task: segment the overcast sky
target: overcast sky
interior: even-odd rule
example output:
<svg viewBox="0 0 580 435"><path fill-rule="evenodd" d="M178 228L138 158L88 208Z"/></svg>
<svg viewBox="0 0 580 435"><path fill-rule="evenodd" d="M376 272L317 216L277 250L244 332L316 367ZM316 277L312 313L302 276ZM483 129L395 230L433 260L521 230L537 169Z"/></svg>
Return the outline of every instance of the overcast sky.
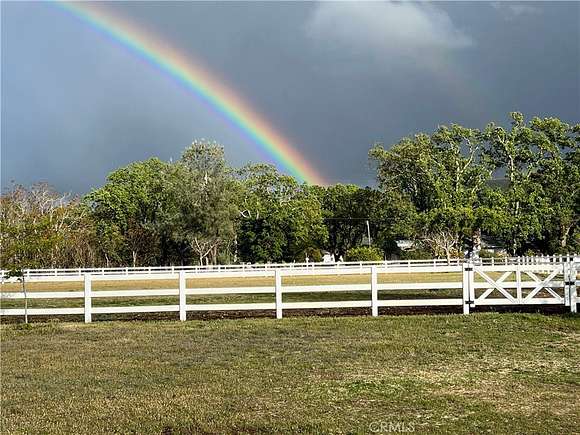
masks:
<svg viewBox="0 0 580 435"><path fill-rule="evenodd" d="M366 155L373 142L394 143L404 136L454 122L481 129L489 121L506 123L508 111L518 110L529 116L557 116L568 122L580 122L580 3L469 3L273 3L117 2L104 5L138 26L162 37L167 43L203 62L270 122L330 181L372 185L375 179ZM154 156L175 160L194 138L214 139L224 145L229 162L236 166L267 159L248 139L191 94L127 50L54 5L44 3L2 2L1 182L4 189L11 180L26 184L45 180L62 191L85 192L104 183L106 175L114 168Z"/></svg>

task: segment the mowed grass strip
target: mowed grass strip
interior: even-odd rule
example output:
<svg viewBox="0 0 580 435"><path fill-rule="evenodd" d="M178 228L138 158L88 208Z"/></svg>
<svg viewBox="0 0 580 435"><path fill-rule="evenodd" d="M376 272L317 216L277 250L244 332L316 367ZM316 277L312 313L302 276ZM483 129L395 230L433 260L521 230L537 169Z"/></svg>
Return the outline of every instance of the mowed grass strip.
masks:
<svg viewBox="0 0 580 435"><path fill-rule="evenodd" d="M224 278L199 278L187 279L187 288L226 288L262 286L274 286L274 277L228 277ZM370 274L364 273L362 274L340 275L304 275L283 277L283 285L324 285L347 284L370 284ZM99 280L97 275L92 283L93 290L120 290L178 288L178 280L153 279L149 280ZM441 282L439 281L461 282L461 273L413 273L379 274L377 279L381 283ZM82 280L77 282L30 282L26 284L28 291L67 291L82 290L83 286ZM0 291L6 292L15 291L21 291L21 283L2 283L0 287Z"/></svg>
<svg viewBox="0 0 580 435"><path fill-rule="evenodd" d="M381 424L402 424L418 433L577 433L580 426L580 317L519 314L476 314L468 316L342 317L232 320L173 322L111 322L91 324L67 323L2 326L2 433L367 433Z"/></svg>

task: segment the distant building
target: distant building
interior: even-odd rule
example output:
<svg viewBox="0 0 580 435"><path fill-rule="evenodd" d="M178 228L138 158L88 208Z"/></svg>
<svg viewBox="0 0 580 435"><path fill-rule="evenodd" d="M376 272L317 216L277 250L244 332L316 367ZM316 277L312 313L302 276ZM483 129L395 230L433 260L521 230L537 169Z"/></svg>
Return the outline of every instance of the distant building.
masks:
<svg viewBox="0 0 580 435"><path fill-rule="evenodd" d="M402 240L397 240L396 243L398 248L404 251L406 251L411 249L414 247L414 243L413 240L410 240L404 239Z"/></svg>
<svg viewBox="0 0 580 435"><path fill-rule="evenodd" d="M327 251L322 251L322 261L325 263L331 263L335 262L335 256L329 252Z"/></svg>
<svg viewBox="0 0 580 435"><path fill-rule="evenodd" d="M500 242L489 237L483 236L481 238L481 250L491 252L496 255L507 255L507 249L503 246L502 246Z"/></svg>

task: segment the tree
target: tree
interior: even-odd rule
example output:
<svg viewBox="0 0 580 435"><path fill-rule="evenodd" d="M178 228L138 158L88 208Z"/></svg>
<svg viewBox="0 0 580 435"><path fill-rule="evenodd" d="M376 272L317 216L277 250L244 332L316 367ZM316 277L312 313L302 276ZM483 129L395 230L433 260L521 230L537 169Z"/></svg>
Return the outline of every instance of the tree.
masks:
<svg viewBox="0 0 580 435"><path fill-rule="evenodd" d="M12 190L3 194L0 198L0 261L3 268L14 269L41 267L56 267L64 265L72 267L90 264L95 261L93 243L95 239L92 223L87 217L86 211L77 199L65 194L61 194L45 183L37 183L28 188L18 185L13 186Z"/></svg>
<svg viewBox="0 0 580 435"><path fill-rule="evenodd" d="M175 203L174 213L169 219L173 236L176 240L185 242L196 257L200 265L219 262L220 254L225 255L235 237L234 224L237 214L235 184L232 172L226 165L223 149L219 144L196 140L183 154L181 160L174 165L170 190L170 195Z"/></svg>
<svg viewBox="0 0 580 435"><path fill-rule="evenodd" d="M395 199L399 207L408 210L414 221L406 224L406 232L413 232L413 238L428 246L434 254L448 258L459 253L463 247L465 236L477 232L481 224L478 217L485 215L478 210L481 205L479 200L491 176L492 168L488 161L481 159L482 139L481 134L476 130L453 124L449 126L441 126L432 135L422 134L404 138L387 151L380 143L371 149L370 157L377 167L379 187L388 196ZM413 231L409 231L409 226L414 226Z"/></svg>
<svg viewBox="0 0 580 435"><path fill-rule="evenodd" d="M238 199L239 217L237 244L241 261L256 262L302 261L310 250L321 248L326 241L327 233L323 221L321 208L317 196L305 185L301 185L292 177L280 174L272 165L250 165L241 169L238 174L239 195Z"/></svg>
<svg viewBox="0 0 580 435"><path fill-rule="evenodd" d="M580 247L580 234L577 229L580 221L580 124L571 126L556 118L534 119L530 121L530 126L534 131L538 132L543 139L555 145L549 155L540 160L537 171L531 178L540 185L546 206L544 210L541 241L538 247L541 252L577 252Z"/></svg>
<svg viewBox="0 0 580 435"><path fill-rule="evenodd" d="M329 249L338 258L360 245L369 229L373 246L387 255L433 255L449 259L472 247L481 233L503 243L513 255L531 251L545 253L568 253L580 250L580 124L570 125L556 118L533 118L527 122L521 113L513 112L508 129L490 122L482 132L455 124L440 126L435 132L405 137L388 149L377 143L368 153L377 170L378 189L352 185L312 186L298 183L293 177L281 174L271 165L250 165L235 171L227 165L222 147L214 142L194 141L176 164L154 158L120 168L109 174L105 185L89 193L82 201L41 183L29 187L15 186L0 196L0 263L7 268L143 265L238 262L287 262L319 257L322 249ZM396 242L400 239L411 239L417 251L401 253Z"/></svg>
<svg viewBox="0 0 580 435"><path fill-rule="evenodd" d="M349 249L346 253L346 261L379 261L383 260L383 254L379 248L372 246L357 246Z"/></svg>
<svg viewBox="0 0 580 435"><path fill-rule="evenodd" d="M100 251L105 258L107 265L113 264L132 265L157 263L160 258L160 250L159 217L165 202L167 178L171 165L155 158L141 162L136 162L112 172L107 178L108 182L101 188L94 190L85 197L85 202L90 210L97 229Z"/></svg>
<svg viewBox="0 0 580 435"><path fill-rule="evenodd" d="M352 185L337 184L329 187L314 186L310 190L316 194L322 207L325 225L328 232L328 250L337 257L344 256L349 249L358 245L367 234L367 221L371 224L373 233L377 232L374 220L377 205L380 200L380 194L375 190Z"/></svg>
<svg viewBox="0 0 580 435"><path fill-rule="evenodd" d="M487 142L486 157L494 166L497 173L505 172L507 183L506 189L499 189L498 196L503 196L496 206L501 207L506 219L502 219L502 225L495 228L496 235L508 245L512 254L522 254L529 249L552 252L569 249L568 243L571 234L573 241L578 221L578 198L580 186L578 168L578 127L572 127L556 118L533 118L527 125L522 114L513 111L510 131L491 122L485 129L484 136Z"/></svg>
<svg viewBox="0 0 580 435"><path fill-rule="evenodd" d="M371 212L371 221L374 225L376 229L374 236L373 243L381 248L386 256L399 256L403 254L397 245L397 241L403 239L416 239L419 219L419 215L415 207L406 197L396 190L390 190L388 191L376 191L378 199L374 208Z"/></svg>

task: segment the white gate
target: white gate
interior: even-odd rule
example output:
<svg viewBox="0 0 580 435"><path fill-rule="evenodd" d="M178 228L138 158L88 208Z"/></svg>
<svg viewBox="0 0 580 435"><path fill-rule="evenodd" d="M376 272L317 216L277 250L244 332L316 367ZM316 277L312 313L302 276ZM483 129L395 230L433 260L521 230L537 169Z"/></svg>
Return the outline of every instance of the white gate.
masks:
<svg viewBox="0 0 580 435"><path fill-rule="evenodd" d="M524 265L517 264L496 266L468 264L464 266L464 280L468 280L464 288L466 295L466 304L470 307L489 305L522 305L553 304L570 306L572 312L576 312L576 270L578 266L577 262L572 261L564 263L559 263Z"/></svg>

